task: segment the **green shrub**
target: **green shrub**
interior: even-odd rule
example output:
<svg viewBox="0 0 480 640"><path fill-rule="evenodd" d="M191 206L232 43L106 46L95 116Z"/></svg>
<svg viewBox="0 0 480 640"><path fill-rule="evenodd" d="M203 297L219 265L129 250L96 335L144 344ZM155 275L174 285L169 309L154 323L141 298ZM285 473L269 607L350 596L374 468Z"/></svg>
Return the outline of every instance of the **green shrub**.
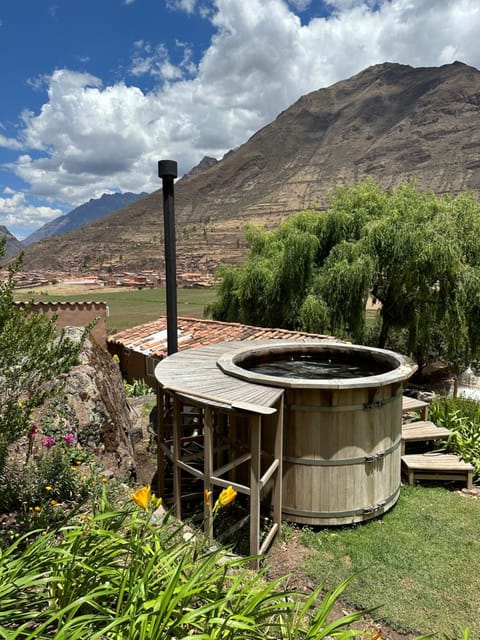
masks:
<svg viewBox="0 0 480 640"><path fill-rule="evenodd" d="M451 430L451 434L445 443L440 446L448 452L454 453L467 462L471 463L475 468L474 475L476 479L480 479L480 404L474 400L463 398L448 398L444 399L438 399L432 404L430 413L432 421Z"/></svg>
<svg viewBox="0 0 480 640"><path fill-rule="evenodd" d="M292 639L350 638L356 632L344 630L345 625L358 621L362 615L357 613L330 620L329 615L344 586L328 593L318 605L321 588L307 597L303 594L280 591L279 582L267 582L264 570L252 571L247 566L249 559L229 555L224 548L208 548L202 535L187 537L185 527L166 516L157 524L151 517L151 509L144 511L128 507L114 511L105 510L108 506L106 500L96 514L77 523L71 521L57 530L36 537L26 546L27 537L14 542L0 557L0 638L67 640L87 639L144 640L175 638L230 639Z"/></svg>
<svg viewBox="0 0 480 640"><path fill-rule="evenodd" d="M124 381L125 390L127 397L139 397L151 394L155 391L143 380L135 380L130 384Z"/></svg>

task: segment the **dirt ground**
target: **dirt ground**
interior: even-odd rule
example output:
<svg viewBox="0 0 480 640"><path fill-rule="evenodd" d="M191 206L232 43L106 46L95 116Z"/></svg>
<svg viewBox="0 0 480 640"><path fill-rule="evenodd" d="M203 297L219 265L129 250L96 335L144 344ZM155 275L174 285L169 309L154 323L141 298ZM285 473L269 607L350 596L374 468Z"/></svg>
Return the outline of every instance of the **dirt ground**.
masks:
<svg viewBox="0 0 480 640"><path fill-rule="evenodd" d="M284 578L284 588L308 594L315 590L316 584L303 570L305 558L309 550L299 542L300 531L294 531L289 541L277 540L272 546L266 556L267 574L270 579ZM142 415L142 408L145 403L145 398L129 399L136 422L135 458L137 465L137 482L142 485L147 484L153 484L156 468L156 457L151 448L150 436L148 432L148 415ZM409 640L420 634L404 634L397 632L385 624L375 623L370 617L365 617L364 622L357 624L355 628L363 628L373 633L376 640ZM337 601L331 616L335 619L352 612L352 607L341 601ZM371 636L366 633L364 639L369 640Z"/></svg>

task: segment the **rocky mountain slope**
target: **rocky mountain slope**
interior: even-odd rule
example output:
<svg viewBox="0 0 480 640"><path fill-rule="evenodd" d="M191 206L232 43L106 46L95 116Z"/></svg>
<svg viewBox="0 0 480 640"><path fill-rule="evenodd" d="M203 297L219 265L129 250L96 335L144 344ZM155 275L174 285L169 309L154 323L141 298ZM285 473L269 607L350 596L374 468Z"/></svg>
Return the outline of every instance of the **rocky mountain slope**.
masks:
<svg viewBox="0 0 480 640"><path fill-rule="evenodd" d="M21 242L4 226L0 224L0 239L5 239L5 243L4 256L8 258L17 254L21 251L23 247Z"/></svg>
<svg viewBox="0 0 480 640"><path fill-rule="evenodd" d="M178 269L212 269L220 260L236 265L245 254L243 227L248 222L273 227L292 212L314 205L324 208L336 184L353 184L371 175L387 188L414 177L419 187L441 193L456 193L468 188L480 193L480 71L461 62L434 68L418 68L390 63L376 65L348 79L304 96L241 146L207 169L178 181L176 187ZM123 209L71 233L30 246L25 257L25 267L65 269L75 265L94 270L107 264L113 268L161 268L163 264L163 217L161 192L155 192Z"/></svg>
<svg viewBox="0 0 480 640"><path fill-rule="evenodd" d="M146 193L136 194L128 192L124 193L106 194L97 199L92 199L76 208L70 212L47 223L26 237L21 243L25 246L37 242L45 238L55 235L63 234L79 228L115 211L124 207L147 195Z"/></svg>

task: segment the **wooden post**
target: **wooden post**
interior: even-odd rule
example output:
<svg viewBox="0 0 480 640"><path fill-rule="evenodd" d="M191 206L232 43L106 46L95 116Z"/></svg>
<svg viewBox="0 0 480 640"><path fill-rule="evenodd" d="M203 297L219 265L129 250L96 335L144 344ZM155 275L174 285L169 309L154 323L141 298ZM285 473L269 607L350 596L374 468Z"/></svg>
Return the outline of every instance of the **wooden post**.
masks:
<svg viewBox="0 0 480 640"><path fill-rule="evenodd" d="M173 484L174 494L175 516L181 521L181 470L178 462L181 457L181 441L182 431L181 408L181 403L176 394L175 393L174 398L173 425Z"/></svg>
<svg viewBox="0 0 480 640"><path fill-rule="evenodd" d="M158 383L157 386L157 422L156 426L157 430L156 438L157 450L157 497L163 497L165 492L165 455L161 445L164 440L165 429L164 414L164 404L165 395L163 390Z"/></svg>
<svg viewBox="0 0 480 640"><path fill-rule="evenodd" d="M258 555L260 546L260 492L261 488L260 484L261 472L261 416L257 414L249 416L249 423L251 439L251 456L250 479L250 555ZM258 560L252 562L255 568L258 566Z"/></svg>
<svg viewBox="0 0 480 640"><path fill-rule="evenodd" d="M210 406L205 406L204 410L204 492L212 492L212 485L211 478L213 474L213 412ZM213 541L213 527L212 504L212 497L209 503L205 500L204 513L204 523L205 531L208 537L209 541Z"/></svg>
<svg viewBox="0 0 480 640"><path fill-rule="evenodd" d="M278 401L274 441L274 445L273 458L279 460L279 465L274 476L274 485L272 497L273 509L273 523L278 525L278 533L280 533L282 516L282 486L283 468L282 464L283 456L283 424L284 402L283 394Z"/></svg>

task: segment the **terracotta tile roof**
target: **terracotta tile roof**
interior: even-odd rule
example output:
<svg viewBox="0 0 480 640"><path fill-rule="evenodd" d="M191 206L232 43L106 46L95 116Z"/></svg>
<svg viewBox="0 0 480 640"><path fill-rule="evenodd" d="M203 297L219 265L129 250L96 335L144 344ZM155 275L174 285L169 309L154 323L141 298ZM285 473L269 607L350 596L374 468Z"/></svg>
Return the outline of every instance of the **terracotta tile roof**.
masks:
<svg viewBox="0 0 480 640"><path fill-rule="evenodd" d="M325 335L280 329L258 327L236 323L229 323L211 320L181 317L177 319L178 335L178 346L179 350L187 349L215 343L239 340L278 339L292 339L303 340L325 338L332 338ZM160 359L167 356L167 319L165 315L157 320L121 331L107 338L108 344L119 344L134 351Z"/></svg>

